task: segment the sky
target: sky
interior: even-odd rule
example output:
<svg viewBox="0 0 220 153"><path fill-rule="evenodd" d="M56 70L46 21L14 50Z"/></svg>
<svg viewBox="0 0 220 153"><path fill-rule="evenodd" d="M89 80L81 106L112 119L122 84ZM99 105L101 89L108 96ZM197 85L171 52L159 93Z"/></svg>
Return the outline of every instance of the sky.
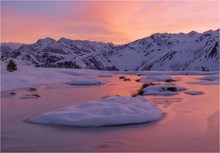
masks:
<svg viewBox="0 0 220 153"><path fill-rule="evenodd" d="M112 42L116 44L121 44L130 42L150 35L156 33L177 33L182 32L187 33L193 30L193 31L202 32L210 30L215 30L219 28L219 2L207 0L187 1L151 1L148 0L144 1L1 1L1 42L9 42L32 43L36 42L40 38L50 37L57 40L63 37L71 39L91 40L93 41Z"/></svg>

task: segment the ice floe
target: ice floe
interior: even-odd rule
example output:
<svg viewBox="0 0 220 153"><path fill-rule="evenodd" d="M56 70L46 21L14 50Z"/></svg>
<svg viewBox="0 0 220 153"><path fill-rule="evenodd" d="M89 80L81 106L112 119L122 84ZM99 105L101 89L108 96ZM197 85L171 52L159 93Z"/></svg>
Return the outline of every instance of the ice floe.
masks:
<svg viewBox="0 0 220 153"><path fill-rule="evenodd" d="M73 85L98 85L106 83L107 82L103 80L99 80L91 78L74 78L74 79L68 82L68 84Z"/></svg>
<svg viewBox="0 0 220 153"><path fill-rule="evenodd" d="M139 79L139 82L144 82L142 83L149 82L155 82L159 81L172 82L179 81L179 79L176 79L175 77L175 79L169 76L165 75L160 75L162 76L149 76L143 77Z"/></svg>
<svg viewBox="0 0 220 153"><path fill-rule="evenodd" d="M135 97L113 96L114 97L109 97L97 100L87 102L77 105L61 108L57 110L52 111L30 119L31 122L47 124L64 125L73 126L88 127L101 126L116 125L133 124L149 122L154 121L159 119L163 116L163 112L158 108L154 104L148 100L144 98L139 96Z"/></svg>
<svg viewBox="0 0 220 153"><path fill-rule="evenodd" d="M23 96L22 95L21 99L32 99L39 98L41 96L37 94L33 94L29 95L30 94Z"/></svg>
<svg viewBox="0 0 220 153"><path fill-rule="evenodd" d="M141 75L147 75L151 76L152 74L152 76L161 75L215 75L219 74L219 71L114 71L111 73L118 74L126 74Z"/></svg>
<svg viewBox="0 0 220 153"><path fill-rule="evenodd" d="M200 95L205 93L202 91L187 91L183 93L186 93L184 94L195 95Z"/></svg>
<svg viewBox="0 0 220 153"><path fill-rule="evenodd" d="M213 75L211 76L207 76L200 78L201 80L214 81L219 80L219 75Z"/></svg>
<svg viewBox="0 0 220 153"><path fill-rule="evenodd" d="M178 94L179 91L183 91L187 89L186 88L177 86L175 85L150 85L147 87L142 89L141 92L142 90L142 95L166 95L164 96L174 95Z"/></svg>
<svg viewBox="0 0 220 153"><path fill-rule="evenodd" d="M189 84L193 84L208 85L212 85L219 84L219 75L210 75L212 76L207 76L200 78L199 77L199 81L189 82L187 83Z"/></svg>

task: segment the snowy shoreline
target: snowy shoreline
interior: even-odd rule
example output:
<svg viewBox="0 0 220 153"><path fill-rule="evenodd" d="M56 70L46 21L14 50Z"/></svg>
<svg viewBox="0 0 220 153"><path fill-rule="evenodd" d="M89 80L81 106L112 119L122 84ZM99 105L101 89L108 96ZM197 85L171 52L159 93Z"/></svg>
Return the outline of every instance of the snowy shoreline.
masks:
<svg viewBox="0 0 220 153"><path fill-rule="evenodd" d="M141 75L152 76L151 79L153 76L160 75L219 75L219 71L202 72L200 71L102 71L96 70L80 69L76 69L54 68L38 68L26 66L20 66L17 71L12 72L8 72L5 68L1 69L1 86L1 91L7 91L20 88L26 88L44 84L65 83L74 79L75 78L80 80L80 78L93 77L102 77L101 81L102 80L105 80L105 77L110 77L115 74L126 75L126 74L133 75ZM1 67L2 68L3 64Z"/></svg>

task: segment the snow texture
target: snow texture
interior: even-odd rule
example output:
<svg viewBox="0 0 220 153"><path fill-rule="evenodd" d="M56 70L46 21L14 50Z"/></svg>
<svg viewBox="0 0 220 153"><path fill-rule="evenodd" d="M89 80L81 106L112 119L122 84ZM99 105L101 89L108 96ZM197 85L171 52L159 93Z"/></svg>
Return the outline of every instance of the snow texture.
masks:
<svg viewBox="0 0 220 153"><path fill-rule="evenodd" d="M151 85L147 87L143 89L142 88L143 94L144 95L160 95L169 96L178 94L179 90L180 91L188 90L186 88L177 86L175 85Z"/></svg>
<svg viewBox="0 0 220 153"><path fill-rule="evenodd" d="M160 119L164 113L160 109L156 107L153 103L146 99L139 96L130 98L121 96L112 96L114 97L109 97L97 100L87 102L80 104L58 109L54 111L48 112L36 117L34 117L29 121L36 123L50 124L61 125L75 126L86 127L107 126L112 125L118 125L133 124L144 123L154 121Z"/></svg>
<svg viewBox="0 0 220 153"><path fill-rule="evenodd" d="M75 78L75 79L70 81L69 83L68 81L68 84L73 85L98 85L106 83L107 82L103 80L99 80L90 78Z"/></svg>

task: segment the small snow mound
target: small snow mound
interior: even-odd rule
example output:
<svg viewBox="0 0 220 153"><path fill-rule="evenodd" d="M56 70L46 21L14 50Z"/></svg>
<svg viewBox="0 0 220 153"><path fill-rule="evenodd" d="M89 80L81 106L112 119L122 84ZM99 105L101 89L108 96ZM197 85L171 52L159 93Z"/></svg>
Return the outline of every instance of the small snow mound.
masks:
<svg viewBox="0 0 220 153"><path fill-rule="evenodd" d="M25 96L20 97L22 98L20 99L35 99L41 97L37 94L33 94L29 95L29 94Z"/></svg>
<svg viewBox="0 0 220 153"><path fill-rule="evenodd" d="M164 96L168 95L166 96L171 95L176 95L177 93L177 92L186 90L186 88L177 86L175 85L151 85L147 87L143 89L142 88L143 94L144 95L166 95Z"/></svg>
<svg viewBox="0 0 220 153"><path fill-rule="evenodd" d="M47 124L66 125L70 126L91 127L99 126L116 125L134 124L150 122L161 118L163 114L161 110L154 105L153 103L146 99L139 96L130 98L122 96L112 96L114 97L109 97L93 101L86 102L82 104L70 106L46 113L36 117L30 119L31 122Z"/></svg>
<svg viewBox="0 0 220 153"><path fill-rule="evenodd" d="M69 83L68 81L68 84L73 85L98 85L106 83L107 82L103 80L99 80L90 78L75 78L75 79L70 81Z"/></svg>
<svg viewBox="0 0 220 153"><path fill-rule="evenodd" d="M195 95L200 95L205 93L202 91L187 91L183 93L186 93L184 94Z"/></svg>
<svg viewBox="0 0 220 153"><path fill-rule="evenodd" d="M218 75L214 75L212 76L206 76L202 78L200 78L201 80L214 81L219 80L219 76Z"/></svg>
<svg viewBox="0 0 220 153"><path fill-rule="evenodd" d="M173 79L172 77L164 75L160 76L152 76L142 77L139 81L143 83L150 82L164 81L167 82L175 82L180 80L178 79Z"/></svg>
<svg viewBox="0 0 220 153"><path fill-rule="evenodd" d="M212 85L219 84L219 75L214 75L210 76L206 76L198 79L201 81L189 82L187 83L189 84L193 84L208 85Z"/></svg>

